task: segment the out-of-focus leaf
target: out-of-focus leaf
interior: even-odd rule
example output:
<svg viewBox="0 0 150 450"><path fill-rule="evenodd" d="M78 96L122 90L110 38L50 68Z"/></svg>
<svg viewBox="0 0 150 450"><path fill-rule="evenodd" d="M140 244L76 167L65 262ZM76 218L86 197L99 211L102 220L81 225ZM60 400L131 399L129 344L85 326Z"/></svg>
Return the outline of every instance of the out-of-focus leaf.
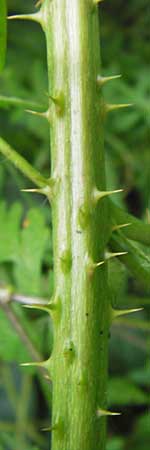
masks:
<svg viewBox="0 0 150 450"><path fill-rule="evenodd" d="M7 206L5 202L1 202L3 203L0 203L0 263L7 262L13 262L17 261L17 256L19 252L19 231L22 212L22 208L21 204L15 202L11 208Z"/></svg>
<svg viewBox="0 0 150 450"><path fill-rule="evenodd" d="M44 218L40 210L35 209L31 209L28 213L24 221L23 228L21 232L18 259L18 263L15 265L14 272L15 279L18 289L21 293L33 295L40 295L41 289L41 269L43 257L47 246L51 247L50 246L49 239L49 233L48 229L45 224Z"/></svg>
<svg viewBox="0 0 150 450"><path fill-rule="evenodd" d="M6 49L6 44L7 26L7 13L6 0L0 0L0 72L2 71L5 63Z"/></svg>
<svg viewBox="0 0 150 450"><path fill-rule="evenodd" d="M141 448L145 450L149 450L150 436L150 417L149 410L139 417L138 418L135 424L133 431L132 444L132 448L136 449L137 450L141 450Z"/></svg>
<svg viewBox="0 0 150 450"><path fill-rule="evenodd" d="M130 373L130 379L137 384L142 386L146 386L149 387L150 385L150 366L148 365L149 366L139 369L138 369Z"/></svg>
<svg viewBox="0 0 150 450"><path fill-rule="evenodd" d="M126 289L127 277L127 272L125 268L116 257L114 260L113 259L109 261L108 268L108 281L109 283L110 293L112 301L112 306L116 307L121 305L121 300L124 298Z"/></svg>
<svg viewBox="0 0 150 450"><path fill-rule="evenodd" d="M124 449L124 445L125 443L123 438L121 437L114 437L110 439L109 439L106 446L106 450L122 450Z"/></svg>
<svg viewBox="0 0 150 450"><path fill-rule="evenodd" d="M110 406L115 405L121 406L128 405L143 405L148 404L149 400L148 395L145 394L141 389L136 386L133 382L129 381L125 378L113 377L115 378L110 379L108 386L108 402Z"/></svg>
<svg viewBox="0 0 150 450"><path fill-rule="evenodd" d="M135 278L143 288L149 292L150 286L150 259L149 254L146 254L146 251L143 251L143 247L133 241L126 238L122 232L121 231L116 234L116 237L114 233L112 236L110 240L110 246L112 251L126 252L128 253L122 256L118 256L121 261Z"/></svg>
<svg viewBox="0 0 150 450"><path fill-rule="evenodd" d="M0 204L0 263L10 262L14 263L13 268L13 274L15 283L18 290L23 294L40 295L42 290L41 275L42 264L44 257L47 248L51 248L49 231L45 223L45 220L41 211L35 208L29 210L26 217L23 222L22 229L21 226L22 206L16 202L12 207L7 207L4 202Z"/></svg>
<svg viewBox="0 0 150 450"><path fill-rule="evenodd" d="M22 341L16 330L10 322L5 313L1 308L0 310L0 358L6 361L16 361L17 363L21 363L28 360L32 360L30 352ZM24 310L19 306L15 304L15 310L17 313L18 322L23 328L33 343L37 350L41 351L41 338L40 325L37 331L36 324L36 320L34 320L34 327L33 324L33 320L25 318Z"/></svg>

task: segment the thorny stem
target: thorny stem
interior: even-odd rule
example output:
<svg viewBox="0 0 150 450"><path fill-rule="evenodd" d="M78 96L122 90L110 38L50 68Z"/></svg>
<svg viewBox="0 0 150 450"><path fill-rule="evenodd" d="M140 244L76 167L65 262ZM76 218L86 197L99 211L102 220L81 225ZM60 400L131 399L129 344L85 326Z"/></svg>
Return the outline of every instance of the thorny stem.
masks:
<svg viewBox="0 0 150 450"><path fill-rule="evenodd" d="M103 450L105 446L105 417L97 418L97 412L98 408L106 409L107 356L108 342L108 314L109 302L107 284L107 263L98 268L96 263L102 259L108 236L109 224L107 213L107 200L103 197L97 206L93 201L93 193L96 188L103 192L106 188L105 183L105 170L103 140L103 101L101 95L101 91L97 85L97 77L100 68L98 11L92 0L71 0L71 6L69 0L45 0L43 5L45 21L48 65L50 105L51 98L55 98L51 112L51 143L52 177L53 173L60 178L60 186L52 204L55 293L53 297L59 297L62 305L62 311L60 321L54 324L54 346L50 366L53 384L53 423L52 450ZM95 270L88 270L90 260Z"/></svg>
<svg viewBox="0 0 150 450"><path fill-rule="evenodd" d="M52 173L48 181L1 138L0 141L0 152L40 188L41 192L48 187L52 207L54 266L54 306L53 310L54 338L54 346L51 359L46 362L53 380L52 450L105 450L105 418L109 413L106 409L106 397L110 300L107 272L106 244L110 243L110 248L114 251L113 256L119 255L125 264L135 273L139 273L140 262L150 264L139 249L135 258L133 253L136 248L126 237L140 241L140 235L145 232L141 242L150 244L149 226L142 227L136 219L130 228L123 228L122 234L118 234L119 225L124 226L129 225L130 217L121 213L119 209L109 203L107 197L116 191L106 191L103 134L105 116L110 111L130 106L130 104L113 105L104 103L101 92L102 85L113 77L103 78L100 71L98 4L102 0L39 0L36 6L41 5L40 13L9 17L37 21L41 24L46 36L49 86L49 100ZM143 275L149 285L148 268L144 266ZM51 190L52 186L50 180L54 181L57 188ZM122 252L122 247L126 246L130 253ZM117 235L111 236L116 227ZM7 310L9 305L4 304L3 308Z"/></svg>

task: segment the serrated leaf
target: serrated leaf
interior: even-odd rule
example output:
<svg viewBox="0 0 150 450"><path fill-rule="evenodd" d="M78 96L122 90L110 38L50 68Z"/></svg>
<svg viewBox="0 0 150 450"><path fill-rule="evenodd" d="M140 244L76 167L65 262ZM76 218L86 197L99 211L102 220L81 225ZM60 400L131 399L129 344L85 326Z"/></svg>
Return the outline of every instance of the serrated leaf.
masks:
<svg viewBox="0 0 150 450"><path fill-rule="evenodd" d="M7 262L13 262L13 271L14 279L17 289L23 294L40 295L42 291L41 275L42 269L42 264L47 247L50 249L50 238L49 231L46 225L42 212L35 208L29 210L21 228L22 206L18 203L14 203L12 207L8 207L4 202L0 204L0 264Z"/></svg>
<svg viewBox="0 0 150 450"><path fill-rule="evenodd" d="M125 406L126 405L143 405L148 404L149 400L147 395L138 387L133 383L125 378L120 378L116 377L111 379L110 380L108 386L108 401L109 405Z"/></svg>
<svg viewBox="0 0 150 450"><path fill-rule="evenodd" d="M0 0L0 72L2 71L5 63L6 50L6 46L7 24L7 13L6 0Z"/></svg>

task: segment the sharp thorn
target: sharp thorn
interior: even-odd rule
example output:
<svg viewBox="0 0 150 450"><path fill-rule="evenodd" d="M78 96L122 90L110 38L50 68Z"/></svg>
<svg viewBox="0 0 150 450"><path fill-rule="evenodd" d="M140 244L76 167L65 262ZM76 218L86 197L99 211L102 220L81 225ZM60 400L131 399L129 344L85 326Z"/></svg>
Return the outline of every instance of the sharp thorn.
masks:
<svg viewBox="0 0 150 450"><path fill-rule="evenodd" d="M94 5L95 5L104 1L105 0L93 0Z"/></svg>
<svg viewBox="0 0 150 450"><path fill-rule="evenodd" d="M53 297L52 297L51 301L43 303L38 303L34 302L29 304L25 304L22 306L28 309L34 309L41 310L48 313L53 316L54 321L57 320L58 322L61 316L61 300L60 298L57 294Z"/></svg>
<svg viewBox="0 0 150 450"><path fill-rule="evenodd" d="M59 92L57 95L53 96L49 94L49 97L51 101L55 104L57 114L59 115L57 116L62 116L64 112L65 108L65 101L63 92Z"/></svg>
<svg viewBox="0 0 150 450"><path fill-rule="evenodd" d="M92 265L96 268L99 267L105 263L105 261L101 261Z"/></svg>
<svg viewBox="0 0 150 450"><path fill-rule="evenodd" d="M50 198L52 194L52 190L51 190L50 186L46 185L48 186L46 186L42 188L33 188L25 189L21 189L21 192L29 193L33 193L40 194L47 196L49 198Z"/></svg>
<svg viewBox="0 0 150 450"><path fill-rule="evenodd" d="M47 305L41 304L35 304L25 305L27 304L21 305L25 308L30 309L35 309L44 311L49 313L50 315L51 313L51 311L56 308L56 305L52 303L51 305L51 303L47 303Z"/></svg>
<svg viewBox="0 0 150 450"><path fill-rule="evenodd" d="M37 8L43 4L44 0L40 0L38 1L37 1L36 5L35 3L36 8Z"/></svg>
<svg viewBox="0 0 150 450"><path fill-rule="evenodd" d="M31 188L27 189L22 189L19 191L24 192L31 193L29 192L37 193L41 193L41 190L43 189L34 188Z"/></svg>
<svg viewBox="0 0 150 450"><path fill-rule="evenodd" d="M132 225L132 223L128 223L124 224L115 225L112 227L112 231L114 231L118 230L122 228L124 228L128 226Z"/></svg>
<svg viewBox="0 0 150 450"><path fill-rule="evenodd" d="M49 370L50 364L50 357L48 360L39 362L40 361L36 362L31 362L21 363L20 366L23 367L41 367L47 369L45 370Z"/></svg>
<svg viewBox="0 0 150 450"><path fill-rule="evenodd" d="M112 321L121 316L137 312L141 311L145 308L134 308L132 309L118 310L111 307L110 313L111 315L111 321Z"/></svg>
<svg viewBox="0 0 150 450"><path fill-rule="evenodd" d="M24 111L30 114L44 118L49 122L50 122L50 112L48 108L48 110L44 112L40 112L27 109Z"/></svg>
<svg viewBox="0 0 150 450"><path fill-rule="evenodd" d="M105 106L104 106L106 114L108 112L109 112L119 109L121 109L131 107L134 105L132 104L128 103L130 104L105 104Z"/></svg>
<svg viewBox="0 0 150 450"><path fill-rule="evenodd" d="M97 263L94 263L90 257L87 263L87 271L90 276L92 276L95 270L96 269L105 263L105 261L101 261Z"/></svg>
<svg viewBox="0 0 150 450"><path fill-rule="evenodd" d="M55 424L50 427L45 427L40 430L44 432L50 431L54 431L58 429L59 429L59 423L57 423Z"/></svg>
<svg viewBox="0 0 150 450"><path fill-rule="evenodd" d="M99 191L99 190L95 188L93 192L93 197L94 203L96 203L103 198L107 196L109 196L115 194L120 193L124 191L123 189L108 191Z"/></svg>
<svg viewBox="0 0 150 450"><path fill-rule="evenodd" d="M120 77L122 76L120 73L119 75L109 76L105 76L107 77L99 75L97 77L97 83L100 87L107 83L107 82L112 81L116 79L122 78Z"/></svg>
<svg viewBox="0 0 150 450"><path fill-rule="evenodd" d="M97 415L98 417L107 416L118 416L122 414L119 412L114 412L107 410L102 409L98 409L97 411Z"/></svg>
<svg viewBox="0 0 150 450"><path fill-rule="evenodd" d="M113 252L115 253L111 252L107 252L106 250L105 255L105 259L108 260L112 258L122 256L128 254L128 252Z"/></svg>
<svg viewBox="0 0 150 450"><path fill-rule="evenodd" d="M8 16L7 19L10 20L27 20L34 21L41 24L42 27L43 25L43 16L41 12L42 11L38 11L38 12L31 14L24 14Z"/></svg>

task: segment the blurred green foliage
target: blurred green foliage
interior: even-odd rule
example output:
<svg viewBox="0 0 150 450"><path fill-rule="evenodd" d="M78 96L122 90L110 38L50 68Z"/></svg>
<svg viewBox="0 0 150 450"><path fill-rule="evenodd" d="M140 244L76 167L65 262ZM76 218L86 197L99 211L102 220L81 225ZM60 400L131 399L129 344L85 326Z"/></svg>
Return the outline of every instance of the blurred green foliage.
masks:
<svg viewBox="0 0 150 450"><path fill-rule="evenodd" d="M104 89L104 96L109 103L131 103L135 105L128 111L111 113L106 124L105 141L107 178L108 188L124 187L125 191L123 200L118 199L124 207L137 216L149 220L148 208L150 207L150 158L149 154L150 120L149 50L150 26L149 0L132 0L128 2L121 0L107 0L100 8L101 47L103 75L122 74L122 78L108 84ZM149 292L140 285L118 261L112 261L109 265L109 281L114 307L132 307L145 306L145 310L127 319L118 320L111 328L108 396L109 408L121 411L122 415L108 421L108 450L142 449L148 450L150 441L150 417L148 412L150 379L149 348L150 344L149 329L149 309L150 299ZM49 425L50 407L46 404L47 388L51 399L50 386L46 386L42 376L35 370L19 368L18 363L32 359L30 349L22 337L26 335L36 351L44 358L48 357L52 343L52 326L49 318L43 313L28 311L15 304L8 305L0 311L0 371L1 375L0 390L0 450L46 450L49 446L49 433L40 431ZM51 219L47 202L40 196L20 192L21 188L32 187L24 177L14 169L4 157L0 156L0 281L2 290L5 286L12 286L15 292L24 295L48 298L53 290L53 273ZM6 66L0 77L0 95L19 97L32 102L36 102L44 108L48 101L45 39L42 32L36 24L17 22L8 23L8 49ZM0 110L0 134L46 176L49 176L49 135L48 126L43 119L30 115L20 107L7 106ZM34 1L8 0L8 14L34 11ZM10 311L21 326L20 335L10 319Z"/></svg>

